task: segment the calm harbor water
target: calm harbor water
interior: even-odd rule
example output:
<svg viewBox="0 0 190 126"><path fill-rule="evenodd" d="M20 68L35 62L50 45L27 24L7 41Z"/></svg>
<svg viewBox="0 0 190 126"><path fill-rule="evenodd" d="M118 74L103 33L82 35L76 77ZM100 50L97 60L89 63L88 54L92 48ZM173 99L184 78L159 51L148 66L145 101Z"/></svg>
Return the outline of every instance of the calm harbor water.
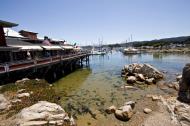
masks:
<svg viewBox="0 0 190 126"><path fill-rule="evenodd" d="M190 62L189 56L184 54L150 54L124 55L119 52L114 52L108 54L104 56L90 56L90 66L87 68L83 68L76 71L68 75L54 83L55 90L61 95L61 103L65 110L69 112L76 118L78 125L108 125L112 124L123 123L117 120L111 116L107 116L104 111L108 106L114 105L119 107L125 102L131 100L138 101L142 97L147 94L154 93L164 93L159 89L154 86L139 86L134 90L125 90L120 88L121 86L126 84L126 81L120 76L121 70L125 64L136 63L147 63L151 64L160 70L165 72L166 81L175 80L176 74L182 72L182 69L186 63Z"/></svg>

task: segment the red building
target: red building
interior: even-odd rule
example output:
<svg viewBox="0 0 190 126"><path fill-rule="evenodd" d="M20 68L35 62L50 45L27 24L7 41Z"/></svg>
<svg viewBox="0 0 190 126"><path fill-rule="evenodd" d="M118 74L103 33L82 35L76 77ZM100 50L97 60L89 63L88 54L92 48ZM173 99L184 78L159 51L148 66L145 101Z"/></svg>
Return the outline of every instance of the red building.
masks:
<svg viewBox="0 0 190 126"><path fill-rule="evenodd" d="M32 40L37 40L37 34L39 34L34 32L22 30L18 32L23 36L28 38Z"/></svg>

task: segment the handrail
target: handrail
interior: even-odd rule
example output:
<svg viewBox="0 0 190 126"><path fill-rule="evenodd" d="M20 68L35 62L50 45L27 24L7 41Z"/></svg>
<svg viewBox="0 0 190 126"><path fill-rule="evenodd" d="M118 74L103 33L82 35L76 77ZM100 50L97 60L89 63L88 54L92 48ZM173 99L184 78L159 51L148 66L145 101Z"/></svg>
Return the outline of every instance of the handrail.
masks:
<svg viewBox="0 0 190 126"><path fill-rule="evenodd" d="M9 62L6 64L11 65L18 64L27 63L34 62L33 58L32 60L22 60L13 62Z"/></svg>
<svg viewBox="0 0 190 126"><path fill-rule="evenodd" d="M13 62L9 62L2 64L0 64L0 73L3 73L16 70L19 69L23 69L25 68L38 66L44 64L53 63L58 61L65 60L69 58L76 58L74 57L79 56L88 55L88 53L80 52L81 53L77 53L65 55L60 55L48 57L38 58L39 59L24 60Z"/></svg>

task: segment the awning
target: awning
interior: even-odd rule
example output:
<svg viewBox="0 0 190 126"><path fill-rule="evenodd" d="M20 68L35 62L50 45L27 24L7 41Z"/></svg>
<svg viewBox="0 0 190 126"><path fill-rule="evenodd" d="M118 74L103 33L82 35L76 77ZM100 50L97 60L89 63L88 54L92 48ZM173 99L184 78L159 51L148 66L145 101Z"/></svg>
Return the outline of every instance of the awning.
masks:
<svg viewBox="0 0 190 126"><path fill-rule="evenodd" d="M40 46L43 48L47 50L64 50L59 46Z"/></svg>
<svg viewBox="0 0 190 126"><path fill-rule="evenodd" d="M39 46L33 45L35 46L28 46L14 45L9 45L12 47L19 47L21 51L22 50L31 50L29 51L34 50L42 50L44 49Z"/></svg>
<svg viewBox="0 0 190 126"><path fill-rule="evenodd" d="M11 27L18 26L18 24L13 23L5 21L0 20L0 26L5 27Z"/></svg>
<svg viewBox="0 0 190 126"><path fill-rule="evenodd" d="M74 49L74 47L72 46L60 46L64 49Z"/></svg>

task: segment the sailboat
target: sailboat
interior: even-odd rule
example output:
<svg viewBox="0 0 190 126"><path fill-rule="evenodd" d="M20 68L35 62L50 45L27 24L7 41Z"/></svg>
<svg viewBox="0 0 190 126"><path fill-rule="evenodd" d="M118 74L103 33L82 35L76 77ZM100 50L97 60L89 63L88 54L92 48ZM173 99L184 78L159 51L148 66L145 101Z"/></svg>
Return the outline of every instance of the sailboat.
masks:
<svg viewBox="0 0 190 126"><path fill-rule="evenodd" d="M131 47L129 47L124 49L123 52L125 54L136 54L140 53L139 50L132 47L132 41L133 42L132 38L132 34L131 33L131 38L129 40L131 43L129 46ZM127 42L127 41L126 40L126 42Z"/></svg>
<svg viewBox="0 0 190 126"><path fill-rule="evenodd" d="M98 39L99 43L99 48L100 46L99 50L95 50L94 46L91 51L91 54L94 55L105 55L107 53L103 50L102 49L103 37L101 41L99 40L101 39Z"/></svg>
<svg viewBox="0 0 190 126"><path fill-rule="evenodd" d="M127 47L129 48L126 48L123 50L124 54L138 54L139 52L139 50L132 47Z"/></svg>
<svg viewBox="0 0 190 126"><path fill-rule="evenodd" d="M94 55L105 55L107 53L105 51L99 50L95 50L94 46L92 50L91 49L91 54Z"/></svg>

